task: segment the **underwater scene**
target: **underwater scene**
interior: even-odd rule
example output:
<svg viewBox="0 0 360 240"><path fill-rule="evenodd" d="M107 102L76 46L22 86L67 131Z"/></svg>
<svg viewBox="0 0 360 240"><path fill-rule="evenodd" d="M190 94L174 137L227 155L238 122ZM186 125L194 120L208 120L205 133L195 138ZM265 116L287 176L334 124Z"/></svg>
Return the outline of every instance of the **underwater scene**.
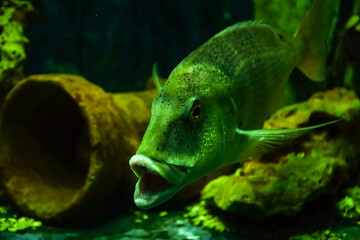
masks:
<svg viewBox="0 0 360 240"><path fill-rule="evenodd" d="M168 240L360 240L360 0L185 0L181 1L159 0L51 0L0 0L0 240Z"/></svg>

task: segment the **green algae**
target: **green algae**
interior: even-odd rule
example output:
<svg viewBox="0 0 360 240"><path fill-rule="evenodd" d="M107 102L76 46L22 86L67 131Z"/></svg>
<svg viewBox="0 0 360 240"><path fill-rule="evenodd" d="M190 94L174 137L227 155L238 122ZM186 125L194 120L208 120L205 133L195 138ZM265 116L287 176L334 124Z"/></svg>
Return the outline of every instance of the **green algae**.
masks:
<svg viewBox="0 0 360 240"><path fill-rule="evenodd" d="M36 13L32 5L29 1L11 0L5 0L0 2L0 46L1 44L0 53L0 89L2 92L6 92L16 83L24 77L23 70L25 61L27 56L26 52L29 42L24 33L24 27L35 19ZM0 96L0 102L3 97L5 96Z"/></svg>
<svg viewBox="0 0 360 240"><path fill-rule="evenodd" d="M5 205L0 205L0 232L22 232L30 230L34 230L39 228L42 226L42 222L40 221L35 220L35 219L23 216L18 216L18 215L15 210L13 205L9 204L6 204L6 200L4 196L1 195L5 193L0 189L0 202ZM2 239L1 237L0 235L0 239Z"/></svg>
<svg viewBox="0 0 360 240"><path fill-rule="evenodd" d="M356 26L358 24L360 17L357 15L352 15L348 20L345 26L346 29L349 29Z"/></svg>
<svg viewBox="0 0 360 240"><path fill-rule="evenodd" d="M161 211L159 214L160 217L164 217L168 215L168 212L166 211Z"/></svg>
<svg viewBox="0 0 360 240"><path fill-rule="evenodd" d="M187 212L184 215L185 218L190 219L191 222L197 226L201 226L205 228L213 230L221 233L229 231L229 229L218 217L211 214L207 208L206 210L206 205L205 201L200 201L200 202L190 206L186 208Z"/></svg>
<svg viewBox="0 0 360 240"><path fill-rule="evenodd" d="M2 206L0 206L0 232L8 231L13 232L15 232L27 230L31 229L32 230L36 229L42 226L42 222L36 220L31 218L25 217L19 217L15 214L11 215L9 210L8 207Z"/></svg>
<svg viewBox="0 0 360 240"><path fill-rule="evenodd" d="M331 180L334 169L341 167L345 167L345 161L340 157L331 156L335 149L330 147L328 151L315 150L308 154L302 153L290 153L287 157L287 162L283 164L272 164L261 165L258 163L248 164L245 169L243 175L238 176L234 175L227 176L223 176L209 183L202 192L202 199L213 199L217 207L225 211L231 211L241 207L239 204L248 204L260 211L264 212L268 215L284 214L285 215L293 215L301 210L303 205L311 194L327 185ZM340 140L329 143L334 145L341 144ZM246 206L243 206L243 211L246 211ZM224 189L223 186L229 186Z"/></svg>
<svg viewBox="0 0 360 240"><path fill-rule="evenodd" d="M35 229L42 226L42 223L31 218L23 217L22 217L18 219L14 218L0 218L0 231L4 231L7 230L13 232L22 231L28 229Z"/></svg>
<svg viewBox="0 0 360 240"><path fill-rule="evenodd" d="M343 217L349 219L360 220L360 186L356 186L347 190L347 195L342 199L338 202L337 207Z"/></svg>
<svg viewBox="0 0 360 240"><path fill-rule="evenodd" d="M316 233L301 235L297 235L289 238L289 240L342 240L346 239L346 234L342 233L334 233L330 231L332 230L327 229L327 230L315 232Z"/></svg>
<svg viewBox="0 0 360 240"><path fill-rule="evenodd" d="M136 211L134 212L135 218L135 223L142 223L150 218L149 217L146 213L145 213L141 211Z"/></svg>

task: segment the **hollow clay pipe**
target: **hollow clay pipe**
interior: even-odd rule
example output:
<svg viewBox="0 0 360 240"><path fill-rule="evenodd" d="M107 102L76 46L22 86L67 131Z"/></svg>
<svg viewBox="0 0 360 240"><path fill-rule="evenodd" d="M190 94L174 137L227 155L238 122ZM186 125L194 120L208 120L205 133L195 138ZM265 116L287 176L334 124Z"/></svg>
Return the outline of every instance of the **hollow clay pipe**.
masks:
<svg viewBox="0 0 360 240"><path fill-rule="evenodd" d="M120 190L132 198L132 189L135 182L135 177L129 168L128 161L131 155L135 153L149 120L151 103L156 94L155 90L139 92L111 94L106 92L99 87L78 76L61 74L43 74L30 76L15 86L7 96L2 107L2 119L0 127L0 145L1 149L0 158L0 175L4 186L8 194L16 205L27 214L45 220L54 220L67 218L77 215L83 210L112 196L114 192Z"/></svg>

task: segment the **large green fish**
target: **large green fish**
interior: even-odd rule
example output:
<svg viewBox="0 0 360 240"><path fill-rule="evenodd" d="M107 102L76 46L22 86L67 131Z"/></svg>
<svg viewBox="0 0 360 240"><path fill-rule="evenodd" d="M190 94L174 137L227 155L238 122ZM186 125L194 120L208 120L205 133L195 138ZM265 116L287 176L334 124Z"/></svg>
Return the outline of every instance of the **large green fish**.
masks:
<svg viewBox="0 0 360 240"><path fill-rule="evenodd" d="M152 105L150 122L142 141L135 155L130 159L130 167L139 179L135 187L134 200L138 207L148 209L157 206L170 198L185 186L212 171L225 165L241 161L252 155L264 153L287 143L293 139L325 124L305 128L278 130L268 130L260 129L267 117L277 109L282 98L285 84L295 66L313 80L320 80L324 78L327 49L326 45L336 0L316 0L304 18L295 36L282 36L272 27L265 23L253 21L241 22L229 27L217 34L193 52L174 69Z"/></svg>

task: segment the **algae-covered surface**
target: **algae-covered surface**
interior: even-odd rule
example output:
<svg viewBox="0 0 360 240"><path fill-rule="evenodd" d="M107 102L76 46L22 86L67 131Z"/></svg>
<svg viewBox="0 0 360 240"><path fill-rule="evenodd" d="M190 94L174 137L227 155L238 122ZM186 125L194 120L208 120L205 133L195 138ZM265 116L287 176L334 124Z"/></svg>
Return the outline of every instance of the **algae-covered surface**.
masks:
<svg viewBox="0 0 360 240"><path fill-rule="evenodd" d="M3 97L1 95L8 91L14 84L21 80L24 76L23 70L25 63L29 41L24 33L24 27L31 23L36 16L36 13L30 1L8 0L0 1L0 42L1 46L0 51L0 90L0 102Z"/></svg>
<svg viewBox="0 0 360 240"><path fill-rule="evenodd" d="M313 95L308 101L292 105L279 110L265 123L265 128L293 128L312 122L336 119L343 119L339 122L311 134L305 139L298 141L285 149L257 158L249 158L235 174L221 177L209 183L202 191L202 198L213 201L216 207L224 211L239 211L253 218L254 212L266 217L280 214L281 215L292 216L299 212L309 198L336 191L340 183L348 177L347 169L357 161L358 148L356 136L349 132L349 128L356 132L356 122L360 109L360 102L353 93L344 89L335 89Z"/></svg>

